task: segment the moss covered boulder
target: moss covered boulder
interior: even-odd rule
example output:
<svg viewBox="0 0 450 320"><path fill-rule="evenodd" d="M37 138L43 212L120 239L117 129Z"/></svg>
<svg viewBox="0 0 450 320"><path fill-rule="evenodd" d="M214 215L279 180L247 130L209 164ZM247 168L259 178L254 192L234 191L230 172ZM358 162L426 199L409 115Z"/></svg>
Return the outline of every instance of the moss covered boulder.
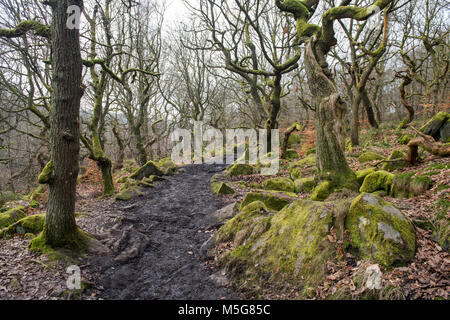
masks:
<svg viewBox="0 0 450 320"><path fill-rule="evenodd" d="M32 234L36 235L40 233L43 229L45 221L45 215L43 212L42 214L38 214L25 217L19 220L13 224L6 228L0 231L0 236L4 236L8 237L17 234L25 235L26 234Z"/></svg>
<svg viewBox="0 0 450 320"><path fill-rule="evenodd" d="M248 175L249 175L253 174L254 170L253 166L252 166L248 164L241 163L238 163L231 165L227 170L231 176Z"/></svg>
<svg viewBox="0 0 450 320"><path fill-rule="evenodd" d="M312 191L311 196L311 200L318 201L323 201L327 199L333 192L336 189L330 181L321 181Z"/></svg>
<svg viewBox="0 0 450 320"><path fill-rule="evenodd" d="M290 179L292 179L294 181L302 177L302 169L298 167L292 167L289 169L289 173Z"/></svg>
<svg viewBox="0 0 450 320"><path fill-rule="evenodd" d="M136 197L143 196L144 194L142 190L137 186L136 185L132 185L131 187L125 188L118 193L115 197L115 200L120 201L128 201Z"/></svg>
<svg viewBox="0 0 450 320"><path fill-rule="evenodd" d="M302 159L301 159L293 164L292 163L292 167L305 168L311 167L315 167L316 163L316 161L315 154L311 154L306 157Z"/></svg>
<svg viewBox="0 0 450 320"><path fill-rule="evenodd" d="M372 194L363 193L354 200L351 205L345 221L345 228L350 231L351 243L351 247L356 250L358 255L363 258L370 259L387 268L404 265L413 259L415 251L415 232L413 226L400 210L390 203L383 200L379 197Z"/></svg>
<svg viewBox="0 0 450 320"><path fill-rule="evenodd" d="M263 184L264 188L268 190L274 190L290 192L294 192L294 184L292 180L287 178L281 177L277 177L275 178L268 179L263 182Z"/></svg>
<svg viewBox="0 0 450 320"><path fill-rule="evenodd" d="M240 209L239 213L225 223L225 225L219 229L216 239L217 242L233 241L237 245L245 244L250 241L259 236L270 227L270 221L273 214L271 214L265 204L260 201L254 201Z"/></svg>
<svg viewBox="0 0 450 320"><path fill-rule="evenodd" d="M223 182L212 182L211 185L211 190L217 195L223 195L230 194L234 194L235 192L232 188L225 183Z"/></svg>
<svg viewBox="0 0 450 320"><path fill-rule="evenodd" d="M159 159L158 165L159 163L159 168L167 175L171 175L177 173L178 169L177 165L173 162L171 158L164 158L160 160Z"/></svg>
<svg viewBox="0 0 450 320"><path fill-rule="evenodd" d="M408 162L403 160L403 159L407 158L405 154L402 150L398 149L394 149L391 153L387 160L392 162L387 162L383 165L382 169L386 171L393 171L408 166ZM394 160L398 160L399 161L394 161Z"/></svg>
<svg viewBox="0 0 450 320"><path fill-rule="evenodd" d="M137 170L131 175L130 176L131 179L137 180L141 180L146 177L148 177L152 175L158 176L162 176L166 173L160 168L159 164L153 161L149 161L143 166Z"/></svg>
<svg viewBox="0 0 450 320"><path fill-rule="evenodd" d="M278 194L274 194L270 192L261 191L261 192L248 192L242 201L240 208L240 210L252 202L257 201L262 202L270 210L275 211L279 211L291 202L292 202L292 198Z"/></svg>
<svg viewBox="0 0 450 320"><path fill-rule="evenodd" d="M384 170L380 170L372 173L366 176L361 187L359 191L361 192L370 193L377 191L385 191L386 193L390 193L395 175Z"/></svg>
<svg viewBox="0 0 450 320"><path fill-rule="evenodd" d="M250 230L257 230L257 232L247 232L245 237L241 236L234 244L235 248L219 262L227 268L238 283L247 286L252 283L261 283L261 279L275 281L279 280L298 285L303 284L316 284L323 280L326 270L326 261L335 255L335 248L329 241L328 236L333 224L333 213L325 204L306 200L298 200L283 209L261 226L264 216L259 212L260 220L255 223L250 222L251 227L245 227ZM232 232L224 229L219 231L221 235ZM263 206L257 202L251 204L257 208Z"/></svg>
<svg viewBox="0 0 450 320"><path fill-rule="evenodd" d="M360 155L358 159L360 163L364 163L377 160L381 160L385 159L384 156L381 155L371 151L367 151Z"/></svg>
<svg viewBox="0 0 450 320"><path fill-rule="evenodd" d="M19 206L8 210L2 213L0 213L0 229L5 228L13 224L17 221L25 217L24 208L23 206Z"/></svg>
<svg viewBox="0 0 450 320"><path fill-rule="evenodd" d="M450 143L450 116L440 129L440 140L444 143Z"/></svg>
<svg viewBox="0 0 450 320"><path fill-rule="evenodd" d="M314 177L309 177L305 178L295 179L294 184L295 191L296 193L307 192L311 192L314 188L316 183Z"/></svg>
<svg viewBox="0 0 450 320"><path fill-rule="evenodd" d="M433 137L436 141L440 139L440 133L441 127L442 127L446 124L450 117L450 116L447 112L441 111L429 120L424 126L420 128L420 131L427 135L429 135Z"/></svg>
<svg viewBox="0 0 450 320"><path fill-rule="evenodd" d="M408 172L404 173L398 174L394 177L390 195L394 197L404 197L408 198L416 196L422 194L431 188L433 184L432 180L428 176L424 175L419 175L414 172Z"/></svg>
<svg viewBox="0 0 450 320"><path fill-rule="evenodd" d="M364 180L368 175L377 171L377 169L373 167L371 167L366 169L365 169L355 172L357 179L358 182L361 186Z"/></svg>
<svg viewBox="0 0 450 320"><path fill-rule="evenodd" d="M299 157L299 155L297 151L293 149L287 149L286 152L286 159L289 160L298 159Z"/></svg>

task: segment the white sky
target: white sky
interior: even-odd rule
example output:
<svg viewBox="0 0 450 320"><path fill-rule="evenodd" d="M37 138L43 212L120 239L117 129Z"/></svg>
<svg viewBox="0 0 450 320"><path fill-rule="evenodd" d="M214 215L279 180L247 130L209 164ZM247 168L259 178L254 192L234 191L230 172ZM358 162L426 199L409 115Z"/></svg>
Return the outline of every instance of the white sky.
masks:
<svg viewBox="0 0 450 320"><path fill-rule="evenodd" d="M188 11L182 0L166 0L167 4L167 8L165 20L168 22L178 21L183 19L187 15Z"/></svg>

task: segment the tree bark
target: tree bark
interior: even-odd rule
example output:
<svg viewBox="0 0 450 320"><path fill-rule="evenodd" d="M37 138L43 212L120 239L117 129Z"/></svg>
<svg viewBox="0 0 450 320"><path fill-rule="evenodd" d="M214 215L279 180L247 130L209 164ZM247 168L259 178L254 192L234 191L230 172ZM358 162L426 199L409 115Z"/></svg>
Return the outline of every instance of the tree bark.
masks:
<svg viewBox="0 0 450 320"><path fill-rule="evenodd" d="M83 91L81 87L82 64L79 41L79 30L66 28L67 14L67 8L71 5L76 5L82 8L82 0L63 0L51 2L52 12L51 38L53 75L52 80L51 139L51 164L47 168L49 189L48 204L43 234L46 244L52 247L75 247L79 242L79 233L75 221L75 200L76 184L79 168L80 133L79 120L80 101Z"/></svg>

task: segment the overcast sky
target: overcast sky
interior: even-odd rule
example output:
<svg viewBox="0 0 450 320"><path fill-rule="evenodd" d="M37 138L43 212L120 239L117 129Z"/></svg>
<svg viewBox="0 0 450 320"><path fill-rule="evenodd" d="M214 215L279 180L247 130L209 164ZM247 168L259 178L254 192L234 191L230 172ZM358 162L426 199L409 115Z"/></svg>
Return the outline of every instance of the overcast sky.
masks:
<svg viewBox="0 0 450 320"><path fill-rule="evenodd" d="M168 5L167 11L166 14L166 21L174 21L183 19L186 15L188 11L183 2L183 0L166 0Z"/></svg>

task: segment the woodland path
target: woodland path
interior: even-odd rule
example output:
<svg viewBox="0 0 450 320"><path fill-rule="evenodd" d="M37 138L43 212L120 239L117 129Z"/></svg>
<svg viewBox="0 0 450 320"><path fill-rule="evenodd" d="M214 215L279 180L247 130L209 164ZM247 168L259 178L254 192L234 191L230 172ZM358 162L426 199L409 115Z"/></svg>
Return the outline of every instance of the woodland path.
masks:
<svg viewBox="0 0 450 320"><path fill-rule="evenodd" d="M216 272L199 256L199 248L212 234L205 232L207 225L205 217L226 205L210 192L210 180L212 175L223 170L224 166L203 164L185 166L181 173L168 177L168 180L156 183L155 187L146 191L145 195L124 203L115 202L112 209L126 210L127 227L144 232L148 240L139 257L120 263L114 260L114 256L96 258L94 265L99 276L97 284L104 288L99 298L108 299L143 299L147 300L160 299L240 299L239 295L210 277ZM126 240L131 244L133 238Z"/></svg>

